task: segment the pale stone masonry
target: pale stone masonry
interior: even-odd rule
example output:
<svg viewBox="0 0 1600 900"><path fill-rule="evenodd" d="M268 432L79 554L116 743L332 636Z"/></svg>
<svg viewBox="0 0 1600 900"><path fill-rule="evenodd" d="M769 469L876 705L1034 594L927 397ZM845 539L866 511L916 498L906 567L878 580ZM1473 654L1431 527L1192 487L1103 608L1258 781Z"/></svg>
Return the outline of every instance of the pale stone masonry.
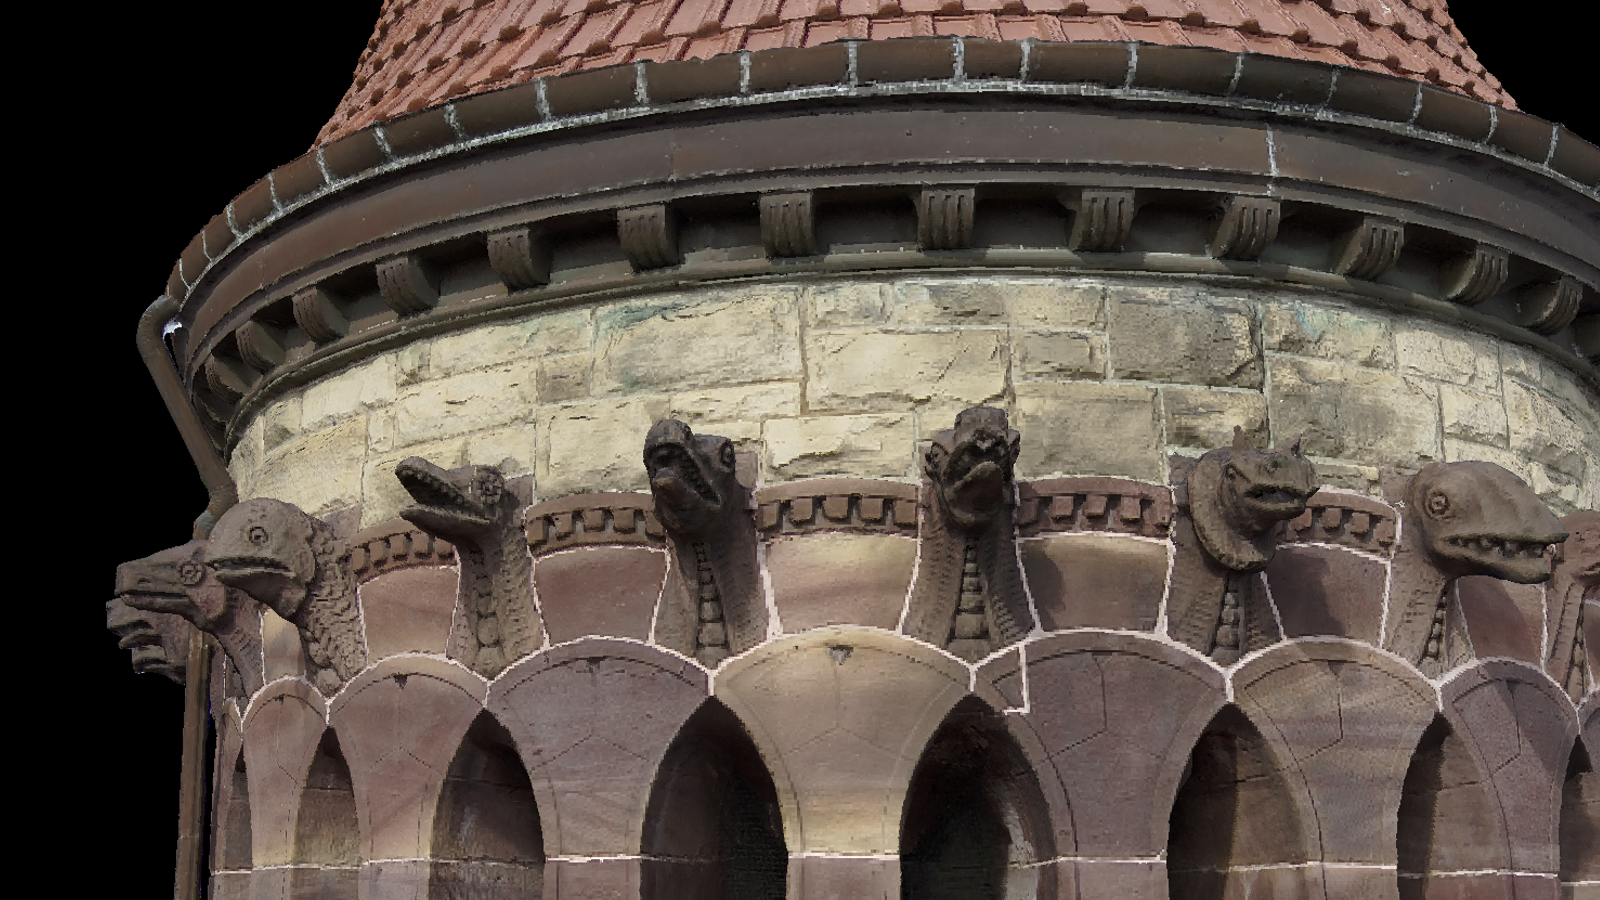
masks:
<svg viewBox="0 0 1600 900"><path fill-rule="evenodd" d="M1557 513L1600 506L1600 403L1571 373L1536 353L1458 328L1330 299L1326 294L1140 277L1056 276L860 278L790 284L732 284L544 313L433 338L362 362L278 400L248 425L229 462L243 497L272 495L319 515L360 503L364 525L391 518L408 499L391 473L399 459L418 454L446 467L477 463L500 465L508 476L532 474L540 501L580 491L645 489L639 441L654 421L671 415L756 453L765 484L829 475L916 479L916 448L968 405L1002 406L1025 435L1017 476L1106 475L1165 483L1167 453L1196 453L1226 444L1235 424L1263 443L1304 431L1305 448L1329 485L1377 494L1383 468L1413 470L1432 460L1488 459L1526 479Z"/></svg>

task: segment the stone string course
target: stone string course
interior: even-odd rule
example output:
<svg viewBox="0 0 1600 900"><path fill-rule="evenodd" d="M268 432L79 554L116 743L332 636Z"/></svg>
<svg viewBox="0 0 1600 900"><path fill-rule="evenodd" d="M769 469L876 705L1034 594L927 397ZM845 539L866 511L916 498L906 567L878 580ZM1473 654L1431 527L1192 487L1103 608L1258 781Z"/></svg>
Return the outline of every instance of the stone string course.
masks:
<svg viewBox="0 0 1600 900"><path fill-rule="evenodd" d="M1379 497L1385 469L1413 471L1429 461L1487 460L1523 477L1558 514L1600 505L1600 402L1568 372L1533 352L1452 326L1418 321L1288 291L1185 285L1155 277L938 278L909 276L810 283L726 285L532 315L412 343L306 385L271 403L245 427L229 463L242 497L272 496L319 515L360 505L363 527L390 519L410 500L393 476L395 463L416 454L447 468L469 463L498 465L508 477L532 475L536 502L580 492L646 490L637 441L658 418L675 417L757 454L759 486L836 476L917 480L917 447L968 405L1004 407L1024 436L1018 478L1093 474L1168 484L1168 454L1195 455L1227 442L1236 423L1260 446L1300 433L1325 485Z"/></svg>

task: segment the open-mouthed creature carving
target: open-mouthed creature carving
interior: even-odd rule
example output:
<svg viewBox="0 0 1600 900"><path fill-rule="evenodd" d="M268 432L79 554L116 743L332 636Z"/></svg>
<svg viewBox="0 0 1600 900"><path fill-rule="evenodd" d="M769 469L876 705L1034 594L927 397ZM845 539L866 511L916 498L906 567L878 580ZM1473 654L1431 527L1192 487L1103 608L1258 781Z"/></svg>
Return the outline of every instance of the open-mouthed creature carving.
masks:
<svg viewBox="0 0 1600 900"><path fill-rule="evenodd" d="M726 657L753 647L767 636L767 612L757 571L757 539L748 489L737 479L733 442L721 436L695 435L685 423L671 419L657 422L647 434L643 454L658 518L666 529L674 560L656 615L655 642L714 667Z"/></svg>
<svg viewBox="0 0 1600 900"><path fill-rule="evenodd" d="M1319 487L1313 465L1301 454L1299 434L1277 449L1256 449L1241 428L1235 427L1233 445L1203 454L1176 491L1180 513L1174 532L1176 549L1169 601L1169 631L1172 636L1226 666L1243 655L1276 642L1282 637L1257 573L1273 559L1279 523L1300 516Z"/></svg>
<svg viewBox="0 0 1600 900"><path fill-rule="evenodd" d="M1005 411L975 406L958 413L954 428L937 433L924 456L924 514L921 527L918 572L903 632L946 649L965 660L974 661L1025 637L1034 626L1016 553L1014 467L1020 447L1020 433L1009 428Z"/></svg>
<svg viewBox="0 0 1600 900"><path fill-rule="evenodd" d="M1401 517L1401 537L1392 569L1384 647L1414 663L1426 677L1436 677L1470 658L1471 650L1459 611L1451 615L1452 586L1459 576L1487 575L1522 584L1542 583L1550 578L1549 545L1563 542L1569 535L1560 522L1522 480L1500 466L1483 461L1428 464L1409 481Z"/></svg>
<svg viewBox="0 0 1600 900"><path fill-rule="evenodd" d="M237 672L246 695L251 695L263 685L263 665L260 609L240 590L224 585L205 564L206 540L194 540L141 559L123 563L117 569L116 591L118 598L134 609L179 616L216 639Z"/></svg>
<svg viewBox="0 0 1600 900"><path fill-rule="evenodd" d="M348 548L329 527L286 502L259 497L238 504L227 511L215 525L206 553L206 562L224 584L240 590L296 626L302 640L309 678L324 695L330 696L366 665L367 655L360 612L354 582L348 572Z"/></svg>
<svg viewBox="0 0 1600 900"><path fill-rule="evenodd" d="M409 457L397 465L396 476L417 503L401 510L400 515L420 529L455 545L460 567L458 606L446 653L490 680L516 659L537 651L544 637L531 594L531 561L519 513L522 506L497 468L477 464L447 471L418 457Z"/></svg>
<svg viewBox="0 0 1600 900"><path fill-rule="evenodd" d="M191 630L183 619L175 615L131 608L122 598L114 598L106 604L106 627L118 637L118 648L130 650L134 672L159 674L179 684L185 683L188 646Z"/></svg>
<svg viewBox="0 0 1600 900"><path fill-rule="evenodd" d="M1551 579L1546 587L1547 607L1552 618L1550 646L1546 661L1546 671L1558 684L1562 684L1574 702L1580 702L1589 687L1593 676L1589 670L1584 631L1584 602L1600 600L1600 511L1582 510L1563 518L1561 524L1569 533L1567 540L1555 546Z"/></svg>

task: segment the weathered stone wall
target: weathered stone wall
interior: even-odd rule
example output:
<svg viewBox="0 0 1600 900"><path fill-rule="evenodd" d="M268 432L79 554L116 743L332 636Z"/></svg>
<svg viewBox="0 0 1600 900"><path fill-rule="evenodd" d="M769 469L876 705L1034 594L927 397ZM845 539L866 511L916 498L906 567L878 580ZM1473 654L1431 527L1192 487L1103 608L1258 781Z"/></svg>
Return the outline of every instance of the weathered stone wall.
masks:
<svg viewBox="0 0 1600 900"><path fill-rule="evenodd" d="M1301 431L1325 484L1377 494L1383 466L1412 470L1431 460L1489 459L1525 478L1559 515L1600 504L1600 402L1568 371L1537 353L1456 327L1365 307L1317 292L1145 277L906 276L783 284L729 284L543 313L415 343L319 380L276 402L250 424L230 457L242 497L275 496L317 515L361 504L363 525L393 517L408 499L392 474L395 462L414 453L446 467L478 462L534 477L536 500L584 491L644 489L641 441L653 421L670 415L759 452L761 476L767 484L830 474L913 480L916 443L949 426L959 409L980 403L1006 408L1025 437L1017 476L1106 475L1165 482L1164 454L1224 446L1238 423L1259 443Z"/></svg>

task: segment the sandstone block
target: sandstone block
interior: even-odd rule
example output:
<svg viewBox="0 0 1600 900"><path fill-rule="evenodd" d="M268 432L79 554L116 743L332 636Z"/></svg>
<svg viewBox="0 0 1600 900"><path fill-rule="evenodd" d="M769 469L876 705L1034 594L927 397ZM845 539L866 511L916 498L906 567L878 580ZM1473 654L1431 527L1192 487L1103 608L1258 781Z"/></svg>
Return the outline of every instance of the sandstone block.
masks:
<svg viewBox="0 0 1600 900"><path fill-rule="evenodd" d="M1541 392L1528 388L1513 380L1506 383L1504 391L1510 438L1510 449L1515 453L1538 461L1560 472L1580 479L1585 476L1582 448L1592 446L1597 437L1586 428L1586 424L1566 405L1553 400Z"/></svg>
<svg viewBox="0 0 1600 900"><path fill-rule="evenodd" d="M1339 308L1292 301L1265 304L1262 315L1262 334L1264 350L1352 363L1370 367L1393 369L1396 363L1391 323L1388 318Z"/></svg>
<svg viewBox="0 0 1600 900"><path fill-rule="evenodd" d="M587 353L577 353L539 359L535 365L536 395L542 403L557 403L584 399L589 397L592 356Z"/></svg>
<svg viewBox="0 0 1600 900"><path fill-rule="evenodd" d="M963 405L982 405L1004 395L1009 352L1002 332L976 330L932 333L814 332L810 335L807 357L807 400L811 411L869 412L902 410L913 404L941 402Z"/></svg>
<svg viewBox="0 0 1600 900"><path fill-rule="evenodd" d="M1281 546L1264 573L1286 637L1329 635L1344 637L1375 644L1379 641L1388 568L1382 561L1340 548L1320 546Z"/></svg>
<svg viewBox="0 0 1600 900"><path fill-rule="evenodd" d="M1004 325L1007 317L1006 287L988 280L939 280L935 281L903 282L895 285L893 319L897 325Z"/></svg>
<svg viewBox="0 0 1600 900"><path fill-rule="evenodd" d="M1021 541L1020 554L1043 629L1050 630L1083 627L1154 631L1166 583L1169 566L1168 544L1125 536L1097 534L1058 534Z"/></svg>
<svg viewBox="0 0 1600 900"><path fill-rule="evenodd" d="M589 547L543 556L534 562L534 582L543 618L552 642L560 643L588 635L603 635L645 640L649 638L651 622L667 570L667 556L661 551L640 547Z"/></svg>
<svg viewBox="0 0 1600 900"><path fill-rule="evenodd" d="M841 282L806 288L804 295L804 314L808 326L822 328L857 325L879 324L888 321L892 286L874 282Z"/></svg>
<svg viewBox="0 0 1600 900"><path fill-rule="evenodd" d="M1386 372L1322 361L1275 356L1269 360L1272 383L1269 404L1273 433L1283 435L1301 432L1304 436L1303 449L1308 455L1325 456L1413 469L1440 457L1437 405L1427 385Z"/></svg>
<svg viewBox="0 0 1600 900"><path fill-rule="evenodd" d="M367 448L369 453L386 453L394 450L395 426L395 416L392 409L374 411L368 417L368 443Z"/></svg>
<svg viewBox="0 0 1600 900"><path fill-rule="evenodd" d="M644 438L652 424L668 415L667 398L659 396L622 401L590 402L543 409L538 414L536 481L539 497L545 499L592 491L649 489L642 458Z"/></svg>
<svg viewBox="0 0 1600 900"><path fill-rule="evenodd" d="M1113 377L1143 380L1258 388L1263 377L1255 315L1249 304L1239 300L1198 296L1192 291L1162 288L1148 288L1113 293L1109 302L1109 340Z"/></svg>
<svg viewBox="0 0 1600 900"><path fill-rule="evenodd" d="M1421 375L1461 386L1487 391L1498 391L1500 383L1500 360L1498 343L1487 337L1472 334L1450 326L1411 322L1402 322L1395 325L1395 344L1399 369L1402 374Z"/></svg>
<svg viewBox="0 0 1600 900"><path fill-rule="evenodd" d="M1439 393L1443 429L1446 436L1489 444L1504 445L1507 438L1507 419L1504 405L1500 393L1490 394L1445 384L1440 386Z"/></svg>
<svg viewBox="0 0 1600 900"><path fill-rule="evenodd" d="M1258 393L1170 387L1161 389L1162 414L1165 422L1166 443L1170 446L1211 449L1231 444L1234 426L1242 427L1257 447L1264 447L1270 443L1266 398Z"/></svg>
<svg viewBox="0 0 1600 900"><path fill-rule="evenodd" d="M263 420L258 416L246 426L228 457L228 469L239 491L240 497L258 496L253 492L253 486L258 477L260 465L264 456L263 441Z"/></svg>
<svg viewBox="0 0 1600 900"><path fill-rule="evenodd" d="M1160 450L1160 428L1155 389L1132 385L1108 385L1093 383L1062 384L1027 382L1016 385L1016 414L1012 425L1024 435L1017 467L1019 477L1036 478L1063 475L1098 475L1127 477L1151 481L1163 481L1165 472Z"/></svg>
<svg viewBox="0 0 1600 900"><path fill-rule="evenodd" d="M534 373L525 364L507 366L423 382L407 388L396 404L396 446L406 446L525 420L535 401Z"/></svg>
<svg viewBox="0 0 1600 900"><path fill-rule="evenodd" d="M460 436L439 441L417 444L367 457L361 475L361 526L365 527L397 517L400 509L415 502L414 498L404 489L394 473L395 467L402 459L414 455L419 456L445 469L455 468L466 464L466 438Z"/></svg>
<svg viewBox="0 0 1600 900"><path fill-rule="evenodd" d="M279 452L268 457L254 481L254 496L272 497L295 505L314 516L355 505L361 499L361 462L365 456L367 427L364 418L358 418L303 437L284 446Z"/></svg>
<svg viewBox="0 0 1600 900"><path fill-rule="evenodd" d="M1049 329L1070 328L1104 328L1106 284L1095 281L1041 279L1000 282L995 287L1006 295L1012 324L1017 327Z"/></svg>
<svg viewBox="0 0 1600 900"><path fill-rule="evenodd" d="M800 385L795 382L777 382L762 384L709 388L670 395L670 416L684 421L697 431L703 430L727 437L737 442L748 442L760 439L762 422L769 418L800 415Z"/></svg>
<svg viewBox="0 0 1600 900"><path fill-rule="evenodd" d="M444 654L457 598L458 576L455 567L429 566L402 569L386 573L361 586L359 595L369 655L374 660L402 652Z"/></svg>
<svg viewBox="0 0 1600 900"><path fill-rule="evenodd" d="M304 431L320 430L356 414L391 404L396 397L394 355L386 354L369 361L314 382L304 390L300 413L300 429Z"/></svg>
<svg viewBox="0 0 1600 900"><path fill-rule="evenodd" d="M1530 462L1517 454L1502 448L1448 438L1443 441L1445 462L1466 461L1482 461L1494 463L1526 480L1530 477Z"/></svg>
<svg viewBox="0 0 1600 900"><path fill-rule="evenodd" d="M1584 507L1585 490L1582 484L1539 463L1530 463L1530 472L1527 481L1536 494L1560 517Z"/></svg>
<svg viewBox="0 0 1600 900"><path fill-rule="evenodd" d="M1578 410L1589 410L1594 424L1600 431L1600 405L1592 391L1586 390L1569 369L1544 359L1538 352L1509 345L1501 346L1502 375L1521 381L1525 385L1537 388Z"/></svg>
<svg viewBox="0 0 1600 900"><path fill-rule="evenodd" d="M800 375L798 288L762 287L667 296L605 309L596 316L596 347L592 391L597 396L716 385L736 377L741 381L795 379ZM665 347L680 352L663 352Z"/></svg>
<svg viewBox="0 0 1600 900"><path fill-rule="evenodd" d="M268 452L272 452L300 434L302 429L302 398L298 392L287 396L267 407L259 416L262 423L262 436L263 448ZM334 423L330 420L319 427Z"/></svg>
<svg viewBox="0 0 1600 900"><path fill-rule="evenodd" d="M393 354L393 360L395 371L395 380L397 387L403 387L432 377L430 363L432 342L428 341L418 341L407 345Z"/></svg>
<svg viewBox="0 0 1600 900"><path fill-rule="evenodd" d="M588 310L570 310L535 316L512 322L480 326L464 332L442 336L433 341L430 359L431 377L446 377L468 371L553 355L577 352L589 353L592 346L592 313Z"/></svg>
<svg viewBox="0 0 1600 900"><path fill-rule="evenodd" d="M1027 379L1064 377L1075 378L1102 378L1105 373L1104 339L1096 335L1070 332L1023 332L1013 336L1016 378Z"/></svg>
<svg viewBox="0 0 1600 900"><path fill-rule="evenodd" d="M471 434L467 440L466 459L473 464L498 466L504 476L509 478L534 472L536 426L530 423Z"/></svg>
<svg viewBox="0 0 1600 900"><path fill-rule="evenodd" d="M1372 496L1383 496L1382 475L1378 467L1345 460L1338 460L1321 457L1311 457L1320 483L1327 487L1345 489Z"/></svg>
<svg viewBox="0 0 1600 900"><path fill-rule="evenodd" d="M793 634L828 625L858 624L892 631L898 627L916 559L917 543L913 538L891 535L822 533L781 538L765 545L765 558L774 601L784 632ZM842 584L850 585L847 590L839 590Z"/></svg>
<svg viewBox="0 0 1600 900"><path fill-rule="evenodd" d="M907 478L914 472L914 422L911 414L863 415L815 416L768 419L762 429L768 475L778 482L827 475L845 475L860 477Z"/></svg>

